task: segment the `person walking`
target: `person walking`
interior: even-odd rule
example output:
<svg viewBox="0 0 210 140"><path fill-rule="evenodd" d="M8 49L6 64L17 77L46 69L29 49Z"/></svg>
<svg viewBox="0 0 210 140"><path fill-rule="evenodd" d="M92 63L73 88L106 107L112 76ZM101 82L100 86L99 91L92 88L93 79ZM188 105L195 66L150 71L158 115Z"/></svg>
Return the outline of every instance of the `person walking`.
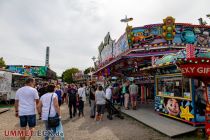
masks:
<svg viewBox="0 0 210 140"><path fill-rule="evenodd" d="M136 104L137 101L138 89L138 87L135 83L135 81L133 81L131 85L129 87L129 91L130 95L131 103L133 110L137 110L136 109L137 102Z"/></svg>
<svg viewBox="0 0 210 140"><path fill-rule="evenodd" d="M60 85L57 85L56 88L55 93L57 94L59 106L61 106L62 102L63 91L61 89Z"/></svg>
<svg viewBox="0 0 210 140"><path fill-rule="evenodd" d="M106 96L104 90L103 92L103 87L100 85L98 88L98 89L95 94L96 108L97 111L96 112L95 120L97 120L97 117L100 116L99 119L101 122L103 120L103 116L105 108L105 102Z"/></svg>
<svg viewBox="0 0 210 140"><path fill-rule="evenodd" d="M41 98L38 107L38 112L42 114L42 120L44 121L46 132L45 140L49 140L49 138L50 138L54 139L57 134L58 131L59 133L59 137L60 135L63 140L64 138L63 128L61 122L62 121L60 121L58 126L57 127L53 127L49 126L48 121L48 117L54 117L56 116L60 118L58 119L61 119L61 111L59 106L57 94L55 92L55 86L53 85L48 85L47 89L48 93L44 94Z"/></svg>
<svg viewBox="0 0 210 140"><path fill-rule="evenodd" d="M77 96L77 90L75 89L75 85L74 84L70 84L67 92L68 93L66 97L67 103L68 101L69 113L71 119L73 114L73 117L75 117L76 113L77 109L76 111ZM73 113L72 114L72 109L73 109Z"/></svg>
<svg viewBox="0 0 210 140"><path fill-rule="evenodd" d="M35 109L36 111L36 105L38 105L39 99L38 91L34 88L35 84L35 79L31 78L28 78L26 81L25 86L17 90L15 97L15 116L18 117L19 117L20 121L21 132L22 130L25 135L27 124L29 128L29 130L33 132L36 125L36 114ZM20 137L21 140L25 140L25 136L24 135ZM29 140L31 137L30 135Z"/></svg>
<svg viewBox="0 0 210 140"><path fill-rule="evenodd" d="M91 106L90 104L91 107L90 118L95 118L95 113L96 105L95 98L96 86L94 85L93 84L90 88L90 92L89 99L90 97L90 102Z"/></svg>
<svg viewBox="0 0 210 140"><path fill-rule="evenodd" d="M79 103L78 107L79 115L78 114L79 118L81 114L83 118L84 116L84 100L83 102L82 97L79 97L79 99L78 103Z"/></svg>
<svg viewBox="0 0 210 140"><path fill-rule="evenodd" d="M41 96L45 94L46 92L47 94L47 89L48 83L43 83L41 87L38 89L39 96L41 99Z"/></svg>
<svg viewBox="0 0 210 140"><path fill-rule="evenodd" d="M106 89L106 98L107 100L106 105L108 114L107 118L108 116L108 119L112 120L112 112L111 108L112 100L111 102L112 94L112 86L111 85L107 87L109 88ZM114 102L113 103L114 105Z"/></svg>
<svg viewBox="0 0 210 140"><path fill-rule="evenodd" d="M115 84L114 82L111 92L112 90L112 100L113 104L118 104L119 102L119 86L117 82Z"/></svg>
<svg viewBox="0 0 210 140"><path fill-rule="evenodd" d="M129 85L128 87L129 84L127 80L123 85L122 90L123 96L124 94L124 106L127 111L129 109L128 105L129 99Z"/></svg>
<svg viewBox="0 0 210 140"><path fill-rule="evenodd" d="M82 97L82 101L85 102L86 101L86 97L85 84L83 87L83 84L80 84L78 91L78 96L81 97ZM78 100L79 102L79 99Z"/></svg>
<svg viewBox="0 0 210 140"><path fill-rule="evenodd" d="M66 98L68 91L68 85L66 84L65 83L62 89L63 93L62 100L62 104L67 103Z"/></svg>
<svg viewBox="0 0 210 140"><path fill-rule="evenodd" d="M120 105L121 107L124 106L124 94L122 89L123 89L122 83L119 87L119 93Z"/></svg>

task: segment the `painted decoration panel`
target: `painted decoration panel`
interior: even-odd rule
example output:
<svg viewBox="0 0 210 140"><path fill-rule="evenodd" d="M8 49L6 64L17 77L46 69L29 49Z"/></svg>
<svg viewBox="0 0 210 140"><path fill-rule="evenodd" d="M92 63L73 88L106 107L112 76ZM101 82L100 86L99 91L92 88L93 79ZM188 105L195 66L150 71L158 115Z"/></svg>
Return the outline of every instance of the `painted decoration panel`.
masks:
<svg viewBox="0 0 210 140"><path fill-rule="evenodd" d="M12 72L18 73L26 76L40 76L40 77L48 75L47 74L47 67L45 66L20 66L10 65L12 66L7 66L7 69Z"/></svg>
<svg viewBox="0 0 210 140"><path fill-rule="evenodd" d="M164 31L162 27L164 26L162 25L151 26L153 25L149 26L147 26L135 28L134 27L132 31L133 35L132 42L133 40L133 46L137 46L152 45L157 44L161 46L160 44L183 44L181 43L188 44L194 44L197 46L210 47L210 30L209 28L199 27L199 28L195 26L196 27L191 26L181 25L175 25L174 34L174 36L172 42L168 42L163 36L163 33Z"/></svg>
<svg viewBox="0 0 210 140"><path fill-rule="evenodd" d="M204 122L205 120L205 107L203 106L196 106L201 104L200 101L197 101L196 104L193 104L192 101L185 100L179 99L169 98L158 96L156 96L155 99L155 111L160 112L167 115L167 116L174 117L180 119L184 121L193 122Z"/></svg>
<svg viewBox="0 0 210 140"><path fill-rule="evenodd" d="M116 41L113 47L113 56L116 57L122 53L128 50L129 48L127 40L127 38L126 34L123 34L119 39L117 42Z"/></svg>
<svg viewBox="0 0 210 140"><path fill-rule="evenodd" d="M105 61L110 59L111 57L112 59L113 44L112 46L113 42L111 40L110 43L104 46L103 50L101 52L101 61L102 63L105 62Z"/></svg>

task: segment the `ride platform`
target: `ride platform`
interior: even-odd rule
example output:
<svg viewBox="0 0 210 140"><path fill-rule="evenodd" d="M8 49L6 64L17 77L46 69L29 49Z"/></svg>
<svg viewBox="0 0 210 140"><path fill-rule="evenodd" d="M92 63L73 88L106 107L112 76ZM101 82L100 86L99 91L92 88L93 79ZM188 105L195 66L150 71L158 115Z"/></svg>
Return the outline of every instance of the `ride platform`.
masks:
<svg viewBox="0 0 210 140"><path fill-rule="evenodd" d="M171 118L168 118L164 116L162 116L156 112L154 110L153 104L144 104L139 106L137 110L126 110L122 109L121 111L125 114L148 126L154 129L159 132L164 134L170 137L174 137L188 133L195 131L197 128L195 127L180 121L175 120Z"/></svg>

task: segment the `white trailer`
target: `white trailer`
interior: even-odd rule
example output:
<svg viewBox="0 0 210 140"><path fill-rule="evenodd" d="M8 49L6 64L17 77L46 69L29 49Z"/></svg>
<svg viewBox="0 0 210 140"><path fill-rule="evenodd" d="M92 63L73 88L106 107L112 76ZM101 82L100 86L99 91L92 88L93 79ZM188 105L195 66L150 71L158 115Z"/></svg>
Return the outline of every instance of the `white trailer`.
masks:
<svg viewBox="0 0 210 140"><path fill-rule="evenodd" d="M11 91L12 77L12 73L10 72L4 71L0 71L0 100L4 100L5 101L10 100L12 95L11 96Z"/></svg>
<svg viewBox="0 0 210 140"><path fill-rule="evenodd" d="M22 75L18 73L13 73L6 71L4 71L0 70L0 101L7 101L14 100L15 98L16 91L21 87L24 86L25 82L25 79L27 76Z"/></svg>

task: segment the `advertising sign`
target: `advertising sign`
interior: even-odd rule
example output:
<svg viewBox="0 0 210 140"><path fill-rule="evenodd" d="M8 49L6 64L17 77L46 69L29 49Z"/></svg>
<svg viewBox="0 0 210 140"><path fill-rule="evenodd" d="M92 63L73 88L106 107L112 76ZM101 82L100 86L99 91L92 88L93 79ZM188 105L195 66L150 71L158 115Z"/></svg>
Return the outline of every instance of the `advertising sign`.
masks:
<svg viewBox="0 0 210 140"><path fill-rule="evenodd" d="M112 59L112 43L109 44L106 45L106 47L105 45L102 51L101 52L101 62L103 62L110 59L111 57Z"/></svg>
<svg viewBox="0 0 210 140"><path fill-rule="evenodd" d="M45 66L23 66L25 67L21 66L16 66L12 65L14 66L8 66L7 69L12 72L18 73L26 76L36 76L34 77L38 76L43 77L43 76L47 76L47 67Z"/></svg>
<svg viewBox="0 0 210 140"><path fill-rule="evenodd" d="M185 76L188 76L193 77L191 76L200 77L210 77L210 65L202 64L189 64L185 65L182 65L180 66L182 74Z"/></svg>
<svg viewBox="0 0 210 140"><path fill-rule="evenodd" d="M155 99L155 110L162 113L163 114L171 117L178 118L185 121L194 121L195 115L194 111L193 110L194 106L191 103L191 101L184 100L180 99L170 98L158 97L158 95ZM198 114L199 116L199 113Z"/></svg>
<svg viewBox="0 0 210 140"><path fill-rule="evenodd" d="M114 43L113 50L113 56L116 57L122 53L128 50L129 48L127 40L127 38L126 34L123 34L115 44Z"/></svg>
<svg viewBox="0 0 210 140"><path fill-rule="evenodd" d="M113 46L114 42L111 38L109 32L108 32L104 39L104 42L100 44L99 49L98 47L99 51L99 55L100 53L99 59L100 57L100 62L102 63L106 61L111 59L113 56Z"/></svg>

